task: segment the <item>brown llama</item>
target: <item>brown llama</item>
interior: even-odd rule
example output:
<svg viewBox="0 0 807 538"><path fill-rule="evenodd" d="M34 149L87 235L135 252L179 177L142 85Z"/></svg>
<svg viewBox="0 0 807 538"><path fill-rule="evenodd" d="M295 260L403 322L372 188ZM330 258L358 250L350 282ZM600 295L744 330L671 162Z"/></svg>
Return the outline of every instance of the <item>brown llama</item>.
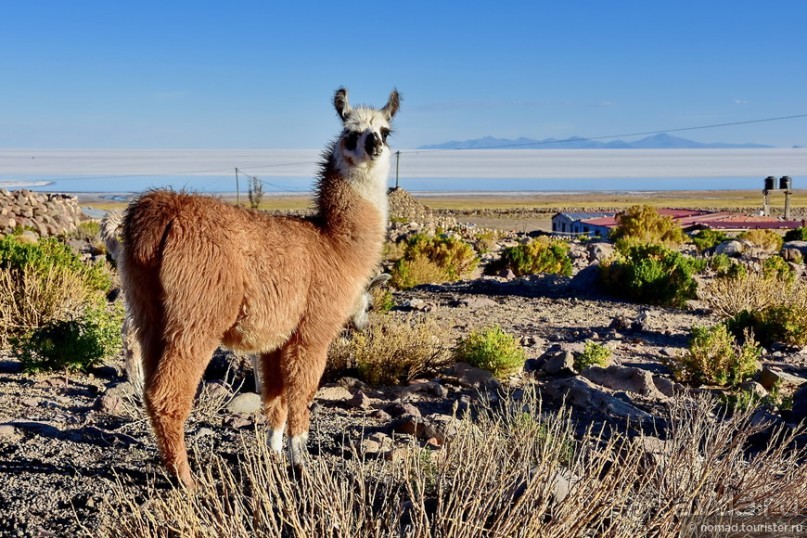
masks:
<svg viewBox="0 0 807 538"><path fill-rule="evenodd" d="M143 379L142 360L139 345L128 309L128 302L123 299L126 310L121 329L122 345L122 352L124 359L124 370L127 378L134 388L134 394L143 397ZM370 280L366 290L359 297L348 320L348 330L361 332L369 325L369 312L372 308L373 298L373 290L387 282L392 276L387 273L381 273ZM123 222L123 211L108 211L100 221L100 235L106 246L108 255L113 261L118 262L122 253L123 248L119 237ZM259 355L249 354L254 373L256 393L262 393L261 378L258 372L259 366Z"/></svg>
<svg viewBox="0 0 807 538"><path fill-rule="evenodd" d="M317 216L306 218L270 216L221 202L211 197L158 190L142 195L127 207L122 229L123 251L120 261L121 280L142 353L145 402L164 463L187 486L194 485L184 440L184 426L202 373L219 343L236 350L260 354L264 409L270 429L270 446L281 452L284 429L288 429L288 453L293 466L302 465L309 427L309 406L324 370L328 348L354 309L380 257L386 230L390 122L400 106L398 93L394 90L384 108L350 107L346 90L340 87L332 101L343 123L343 131L324 153L317 189Z"/></svg>

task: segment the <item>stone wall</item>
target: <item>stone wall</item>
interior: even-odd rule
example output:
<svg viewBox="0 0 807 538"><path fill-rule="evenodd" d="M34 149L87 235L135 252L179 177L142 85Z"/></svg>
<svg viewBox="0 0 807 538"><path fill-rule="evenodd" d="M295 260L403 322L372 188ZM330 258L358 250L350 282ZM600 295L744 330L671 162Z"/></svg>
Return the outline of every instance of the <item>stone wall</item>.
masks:
<svg viewBox="0 0 807 538"><path fill-rule="evenodd" d="M20 227L30 229L37 233L40 237L70 233L74 231L81 220L81 212L75 196L61 194L39 193L26 190L11 191L0 189L0 236L11 233L15 228Z"/></svg>

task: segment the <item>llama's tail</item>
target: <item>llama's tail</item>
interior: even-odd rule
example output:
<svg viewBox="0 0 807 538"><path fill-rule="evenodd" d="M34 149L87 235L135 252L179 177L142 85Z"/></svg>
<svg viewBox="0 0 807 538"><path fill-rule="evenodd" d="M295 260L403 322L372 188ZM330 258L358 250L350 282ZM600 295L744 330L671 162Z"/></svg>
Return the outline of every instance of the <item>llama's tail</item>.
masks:
<svg viewBox="0 0 807 538"><path fill-rule="evenodd" d="M110 211L101 219L100 226L100 235L105 244L108 254L113 260L118 261L122 250L122 244L120 240L124 215L123 211Z"/></svg>
<svg viewBox="0 0 807 538"><path fill-rule="evenodd" d="M127 209L123 219L122 232L123 240L128 252L126 258L145 266L157 266L160 262L162 248L177 210L177 202L174 193L166 191L153 191L144 195L132 203Z"/></svg>

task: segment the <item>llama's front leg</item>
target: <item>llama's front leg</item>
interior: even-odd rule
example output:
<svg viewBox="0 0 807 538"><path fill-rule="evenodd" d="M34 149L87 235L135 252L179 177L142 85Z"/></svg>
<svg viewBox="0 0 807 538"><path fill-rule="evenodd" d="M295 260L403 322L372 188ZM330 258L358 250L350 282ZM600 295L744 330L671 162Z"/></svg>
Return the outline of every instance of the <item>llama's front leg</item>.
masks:
<svg viewBox="0 0 807 538"><path fill-rule="evenodd" d="M264 412L270 427L269 438L270 449L278 453L282 452L283 435L287 417L287 405L282 373L280 368L281 358L281 351L277 350L269 353L265 353L260 356L260 366L256 370L256 376L261 376L261 390L264 406Z"/></svg>
<svg viewBox="0 0 807 538"><path fill-rule="evenodd" d="M281 365L284 385L284 392L288 409L288 431L289 439L288 448L291 464L296 467L302 466L307 451L306 447L310 422L310 415L309 406L315 394L326 364L328 345L307 343L295 338L284 347Z"/></svg>

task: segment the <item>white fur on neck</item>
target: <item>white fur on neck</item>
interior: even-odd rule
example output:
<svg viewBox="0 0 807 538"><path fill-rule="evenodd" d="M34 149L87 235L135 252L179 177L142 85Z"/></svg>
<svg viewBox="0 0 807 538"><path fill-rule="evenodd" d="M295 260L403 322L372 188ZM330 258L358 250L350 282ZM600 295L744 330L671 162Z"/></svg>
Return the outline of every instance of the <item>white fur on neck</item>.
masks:
<svg viewBox="0 0 807 538"><path fill-rule="evenodd" d="M381 215L384 227L386 227L388 216L387 184L390 167L390 151L385 147L383 153L374 160L369 160L356 164L349 163L341 152L336 152L335 161L337 168L357 194L377 208Z"/></svg>

